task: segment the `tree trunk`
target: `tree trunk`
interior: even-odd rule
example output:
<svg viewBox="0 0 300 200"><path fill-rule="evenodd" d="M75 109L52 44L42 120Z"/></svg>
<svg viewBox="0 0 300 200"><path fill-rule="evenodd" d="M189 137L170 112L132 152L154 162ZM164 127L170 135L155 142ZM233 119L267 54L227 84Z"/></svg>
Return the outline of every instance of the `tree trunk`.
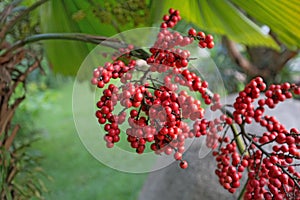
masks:
<svg viewBox="0 0 300 200"><path fill-rule="evenodd" d="M245 47L249 58L248 60L240 51L235 43L227 38L223 36L223 43L226 47L230 56L237 65L241 67L243 71L247 74L250 79L256 76L260 76L264 78L267 83L274 83L276 76L284 67L288 61L297 55L297 51L292 51L284 47L283 46L281 52L276 51L276 50L265 47Z"/></svg>

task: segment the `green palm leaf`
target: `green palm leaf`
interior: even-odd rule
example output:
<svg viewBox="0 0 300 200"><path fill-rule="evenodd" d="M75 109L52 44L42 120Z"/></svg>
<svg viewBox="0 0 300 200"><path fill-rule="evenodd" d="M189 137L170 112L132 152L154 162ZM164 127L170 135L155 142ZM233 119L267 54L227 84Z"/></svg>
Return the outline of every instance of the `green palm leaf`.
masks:
<svg viewBox="0 0 300 200"><path fill-rule="evenodd" d="M299 12L300 8L300 2L296 0L283 1L275 0L267 0L261 1L257 0L251 1L231 0L234 4L238 6L245 11L252 17L257 20L257 21L270 27L273 32L275 33L279 40L291 49L295 49L300 47L300 28L299 24L300 14Z"/></svg>
<svg viewBox="0 0 300 200"><path fill-rule="evenodd" d="M273 32L277 35L279 40L290 48L299 48L300 46L299 42L300 28L297 24L297 20L300 19L298 10L300 10L299 2L295 0L290 1L256 0L247 1L245 0L192 0L178 1L166 0L164 1L160 1L160 4L156 3L152 3L152 16L156 21L158 20L157 16L161 16L161 14L166 13L169 7L172 7L180 10L182 17L186 20L195 24L204 30L218 34L225 35L236 42L251 46L267 46L278 50L279 46L278 45L271 36L262 33L259 26L238 9L242 9L248 15L261 24L269 26Z"/></svg>
<svg viewBox="0 0 300 200"><path fill-rule="evenodd" d="M83 43L71 41L60 41L49 41L45 42L46 52L47 56L51 62L51 67L52 65L54 71L59 72L63 74L68 75L74 74L87 54L88 50L87 46ZM65 9L64 1L54 0L49 2L42 6L41 11L42 15L41 19L41 23L43 32L47 33L56 32L80 32L79 26L74 21L70 20L70 16Z"/></svg>
<svg viewBox="0 0 300 200"><path fill-rule="evenodd" d="M76 32L83 33L87 33L102 36L111 36L117 33L116 26L106 23L102 23L100 19L95 15L94 11L97 6L104 8L106 2L117 2L113 0L106 1L98 0L88 0L90 1L74 0L63 1L59 0L51 0L44 4L41 9L41 18L42 32L47 33L57 32L64 33L72 33ZM45 42L46 52L47 56L51 62L52 67L54 71L67 75L75 75L80 65L89 52L95 47L95 45L80 43L82 42L66 41L58 40L60 41L53 41ZM120 24L122 25L117 24L117 28L121 31L129 29L135 26L131 23Z"/></svg>

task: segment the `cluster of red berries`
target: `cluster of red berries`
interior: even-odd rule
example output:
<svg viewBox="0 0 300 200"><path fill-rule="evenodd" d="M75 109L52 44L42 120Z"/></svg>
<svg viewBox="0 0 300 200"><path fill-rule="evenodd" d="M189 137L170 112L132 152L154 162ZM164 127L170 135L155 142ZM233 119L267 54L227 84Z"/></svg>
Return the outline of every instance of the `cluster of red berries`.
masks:
<svg viewBox="0 0 300 200"><path fill-rule="evenodd" d="M161 25L160 27L164 29L167 28L173 28L177 23L177 22L181 20L180 12L177 10L172 9L174 8L170 8L169 11L169 15L164 15L163 17L163 21L164 21Z"/></svg>
<svg viewBox="0 0 300 200"><path fill-rule="evenodd" d="M290 85L292 84L286 82L280 85L278 85L272 84L265 93L266 99L262 99L260 103L262 107L265 103L269 108L275 108L276 104L280 103L278 102L283 102L284 100L292 98L292 92L293 92L297 95L299 95L300 93L300 89L294 84Z"/></svg>
<svg viewBox="0 0 300 200"><path fill-rule="evenodd" d="M219 178L219 183L227 190L233 194L240 185L240 179L242 178L242 174L245 168L248 167L248 162L245 158L244 156L243 160L240 155L237 152L237 146L235 142L228 143L230 142L229 136L224 138L219 138L219 142L222 143L226 144L225 146L220 148L219 151L214 151L213 154L216 158L217 164L217 169L215 172L216 174Z"/></svg>
<svg viewBox="0 0 300 200"><path fill-rule="evenodd" d="M91 82L93 85L97 85L99 88L103 88L105 85L105 84L109 83L111 78L115 79L120 78L126 73L130 70L133 69L136 63L135 60L131 60L129 64L126 66L124 63L124 62L118 60L113 63L111 63L107 62L103 67L101 66L100 66L94 70L93 75Z"/></svg>
<svg viewBox="0 0 300 200"><path fill-rule="evenodd" d="M158 35L155 43L150 50L152 54L147 60L147 64L155 64L154 68L155 67L160 64L167 66L175 67L179 68L188 66L188 61L191 53L187 50L182 50L179 48L175 48L173 47L178 46L182 47L191 44L195 40L199 40L199 46L202 48L214 48L213 36L209 34L205 36L205 32L199 32L197 33L195 29L191 28L188 32L188 36L183 36L177 32L171 32L165 28L176 26L177 22L181 20L179 13L179 11L172 9L169 10L170 15L165 15L163 18L164 21L161 26L162 28ZM165 69L164 66L160 68Z"/></svg>
<svg viewBox="0 0 300 200"><path fill-rule="evenodd" d="M100 124L104 124L104 129L107 133L104 137L108 147L113 147L113 144L120 140L119 134L121 132L118 125L125 122L126 110L131 108L130 115L127 120L129 127L126 129L127 139L131 146L140 154L144 152L147 142L151 143L150 148L158 154L163 153L169 155L173 153L175 160L180 160L180 167L185 168L188 166L187 162L181 159L184 152L185 139L206 134L203 124L200 128L195 128L191 131L186 121L187 120L195 121L204 117L204 110L201 106L201 102L191 96L184 90L177 93L178 88L178 84L184 87L188 87L191 91L200 92L204 98L207 105L211 103L210 97L205 93L208 83L200 79L195 73L183 68L187 67L190 54L188 50L175 49L176 46L185 46L193 42L193 38L176 33L173 33L166 29L161 29L154 45L150 50L152 54L147 60L150 65L149 72L156 72L160 73L167 72L163 82L163 86L151 85L147 82L141 85L138 82L132 83L132 74L135 67L135 61L130 61L127 67L122 61L116 61L113 63L107 63L102 67L95 69L92 83L102 88L112 79L120 78L124 85L119 88L111 83L108 88L103 90L103 95L97 104L99 110L96 111L96 115ZM165 16L167 26L174 26L180 19L179 12L171 9L169 19ZM113 114L114 108L118 102L125 109L118 114ZM211 122L201 121L207 126L212 125ZM212 127L211 131L215 132Z"/></svg>
<svg viewBox="0 0 300 200"><path fill-rule="evenodd" d="M177 49L174 47L179 46L185 46L191 44L193 41L193 39L187 36L182 36L180 33L176 32L171 32L167 29L161 29L157 36L156 40L153 46L150 50L151 54L152 54L147 60L147 64L152 64L153 68L157 67L157 65L167 66L181 68L181 67L185 67L188 65L188 61L190 54L191 53L187 50L182 50L178 48ZM176 24L179 20L178 20L174 23ZM166 67L159 67L164 69Z"/></svg>
<svg viewBox="0 0 300 200"><path fill-rule="evenodd" d="M207 48L210 49L214 47L213 36L209 34L207 35L205 35L205 33L201 31L199 32L197 32L194 28L190 28L188 32L189 36L194 39L199 41L198 43L199 47L203 48Z"/></svg>
<svg viewBox="0 0 300 200"><path fill-rule="evenodd" d="M295 171L295 168L291 165L287 164L287 162L284 156L279 157L275 154L268 157L264 157L264 153L260 150L255 150L252 155L247 158L249 164L248 169L248 182L246 186L246 191L243 198L247 200L254 199L299 199L300 192L296 185L299 181L300 173ZM288 166L286 171L284 166ZM293 161L289 160L288 162L290 163Z"/></svg>
<svg viewBox="0 0 300 200"><path fill-rule="evenodd" d="M255 78L247 85L244 90L240 92L234 104L234 110L233 114L235 123L244 126L244 123L251 124L253 119L267 130L261 136L253 135L247 135L250 142L248 145L248 155L243 157L248 161L248 180L244 197L246 199L297 199L297 194L299 197L299 186L297 189L296 184L299 184L300 173L296 171L293 165L294 161L300 159L300 145L296 145L300 143L300 135L298 130L294 128L289 131L273 116L264 115L266 105L270 109L275 108L278 103L291 98L293 93L298 96L300 88L293 84L285 83L278 85L270 85L268 89L262 78ZM264 150L265 145L272 145L274 151L270 152ZM264 92L265 97L259 98L261 92ZM257 98L258 106L254 105Z"/></svg>
<svg viewBox="0 0 300 200"><path fill-rule="evenodd" d="M100 124L105 124L104 129L107 133L104 138L107 143L107 147L113 147L113 144L119 141L120 128L117 126L125 121L126 112L121 112L118 116L111 114L118 101L124 108L128 109L132 107L140 109L132 109L130 112L130 116L128 119L128 123L130 128L126 129L127 139L131 144L131 147L136 149L136 152L140 154L144 152L146 142L153 142L150 148L158 154L163 153L169 155L174 151L174 158L181 161L180 166L186 169L187 165L187 162L182 160L182 154L184 151L184 144L190 130L187 124L181 118L182 114L181 103L185 108L187 104L193 104L196 100L188 96L186 92L181 92L177 95L163 86L156 88L150 87L149 84L141 85L129 83L121 87L122 91L112 84L110 84L108 88L103 91L103 95L97 105L99 109L96 111L96 115ZM194 109L187 109L190 111L184 113L185 117L193 116L194 112L198 113L199 108L202 112L204 110L198 106ZM154 90L152 94L148 89ZM203 114L199 114L198 118L204 115Z"/></svg>
<svg viewBox="0 0 300 200"><path fill-rule="evenodd" d="M150 70L152 71L156 71L156 68L160 68L160 72L164 72L168 69L164 66L170 66L179 68L186 67L188 64L188 59L190 55L190 52L187 50L175 50L173 51L156 48L151 48L150 51L153 54L147 59L147 63L151 65L153 69Z"/></svg>
<svg viewBox="0 0 300 200"><path fill-rule="evenodd" d="M231 193L235 192L236 188L240 186L240 180L245 169L248 169L248 177L249 179L246 186L246 190L243 198L248 200L257 199L297 199L300 193L299 189L296 188L295 180L299 183L300 173L296 171L293 163L294 158L299 159L300 157L300 153L295 144L300 141L300 135L297 129L292 129L288 135L289 138L292 132L294 140L290 138L289 147L282 140L280 145L273 146L273 152L269 154L263 150L257 149L253 143L257 143L261 139L253 138L243 154L241 155L237 153L235 140L230 142L229 137L219 138L220 144L224 144L218 151L214 151L213 154L216 158L218 169L215 171L219 179L220 184ZM265 144L263 142L260 147ZM266 137L268 134L264 134Z"/></svg>
<svg viewBox="0 0 300 200"><path fill-rule="evenodd" d="M255 112L253 104L254 100L258 98L260 96L260 92L264 91L266 88L266 86L262 78L258 77L258 78L254 79L248 84L246 86L243 91L240 92L233 105L235 110L233 113L234 119L234 121L238 124L242 124L244 121L249 124L252 122L252 119L255 115L256 119L260 119L262 113Z"/></svg>
<svg viewBox="0 0 300 200"><path fill-rule="evenodd" d="M126 135L131 147L140 155L145 151L146 144L150 142L150 149L157 154L173 155L174 159L180 161L180 168L188 168L188 163L182 159L185 149L184 145L187 138L206 136L206 145L214 150L213 154L217 162L217 168L215 172L219 179L220 185L233 194L239 186L244 170L248 171L248 180L244 196L245 199L294 199L299 200L300 192L300 174L296 169L295 160L300 160L300 132L294 128L289 131L274 117L263 114L267 108L274 108L278 103L290 98L294 95L300 95L300 88L294 84L284 83L280 85L271 85L268 89L262 78L258 77L254 79L240 92L233 105L233 113L220 103L220 95L211 93L208 89L208 83L188 68L190 57L190 51L180 49L197 40L200 48L214 48L213 37L202 32L198 32L192 28L188 31L188 37L176 32L172 32L167 29L174 27L181 18L178 10L170 9L169 14L164 16L160 31L153 46L150 50L150 55L146 59L149 68L144 71L144 75L138 80L134 80L134 69L138 70L134 60L129 61L128 66L118 60L95 69L92 83L102 89L112 79L119 79L123 85L118 87L113 84L109 84L98 101L96 114L99 123L103 125L106 132L104 138L107 143L107 147L113 147L120 139L119 135L121 131L119 125L127 122ZM205 119L201 101L191 96L191 92L200 94L204 103L209 106L212 111L220 110L223 114L211 120ZM260 136L245 132L245 125L254 122L258 123L267 130ZM230 125L233 130L234 123L242 129L240 134L234 135L233 139L226 135ZM238 137L242 137L244 144L244 152L238 153ZM129 47L120 51L129 56L134 46ZM123 106L123 110L115 115L117 105ZM272 144L272 152L263 148ZM159 74L159 78L154 78L148 74ZM221 131L225 131L223 137L218 136ZM261 92L266 93L262 98ZM187 124L194 124L190 128ZM126 121L127 112L129 115Z"/></svg>
<svg viewBox="0 0 300 200"><path fill-rule="evenodd" d="M114 107L117 103L117 97L115 93L118 88L112 84L110 84L108 88L103 91L103 95L100 100L100 101L97 102L97 107L100 109L96 111L96 117L98 118L98 122L101 124L105 124L104 129L107 133L104 137L104 138L107 143L107 147L113 147L114 143L119 141L120 140L119 133L120 135L120 130L117 123L121 123L125 118L121 118L117 121L116 122L116 118L113 114Z"/></svg>

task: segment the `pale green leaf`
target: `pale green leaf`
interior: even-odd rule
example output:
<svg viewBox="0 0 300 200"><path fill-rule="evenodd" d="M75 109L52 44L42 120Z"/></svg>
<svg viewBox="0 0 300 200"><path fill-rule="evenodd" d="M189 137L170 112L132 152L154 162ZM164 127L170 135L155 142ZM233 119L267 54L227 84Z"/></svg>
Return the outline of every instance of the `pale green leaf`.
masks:
<svg viewBox="0 0 300 200"><path fill-rule="evenodd" d="M299 43L300 43L299 23L300 15L299 17L300 3L296 0L287 1L273 0L222 0L191 0L179 1L166 0L162 1L152 1L151 14L155 22L161 21L161 16L167 13L170 7L180 10L182 18L198 26L200 29L217 34L225 35L231 39L239 43L251 46L267 46L278 50L279 46L272 37L263 33L260 29L259 25L266 25L270 27L273 32L277 35L279 40L290 48L300 47ZM248 16L252 16L251 20Z"/></svg>
<svg viewBox="0 0 300 200"><path fill-rule="evenodd" d="M295 49L300 48L300 28L299 24L300 14L300 1L296 0L290 0L286 1L282 0L263 0L265 1L257 0L248 1L240 0L231 0L234 4L238 6L246 12L250 16L262 24L269 26L272 32L277 36L279 40L286 45L291 49Z"/></svg>
<svg viewBox="0 0 300 200"><path fill-rule="evenodd" d="M46 54L50 61L51 66L53 67L54 71L59 72L66 75L74 74L77 70L87 54L88 54L88 50L87 46L83 43L78 42L57 40L58 41L49 41L45 42ZM78 25L69 19L69 15L64 8L64 1L56 0L52 0L47 3L41 7L41 15L42 13L41 22L43 32L47 33L56 32L80 32Z"/></svg>

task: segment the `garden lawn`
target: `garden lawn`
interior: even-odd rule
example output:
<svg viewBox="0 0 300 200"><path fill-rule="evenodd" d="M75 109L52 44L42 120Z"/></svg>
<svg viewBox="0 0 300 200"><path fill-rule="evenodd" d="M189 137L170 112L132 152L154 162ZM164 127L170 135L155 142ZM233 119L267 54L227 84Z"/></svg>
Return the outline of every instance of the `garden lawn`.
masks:
<svg viewBox="0 0 300 200"><path fill-rule="evenodd" d="M70 81L60 88L52 92L58 93L58 97L51 104L51 109L42 110L35 121L37 125L42 131L42 139L34 144L34 148L38 149L44 157L42 161L42 166L47 174L52 177L52 181L46 180L45 183L49 191L45 196L46 199L61 200L91 199L96 200L136 200L147 174L130 174L117 171L110 168L100 163L89 154L81 142L76 131L72 115L72 95L73 83Z"/></svg>

